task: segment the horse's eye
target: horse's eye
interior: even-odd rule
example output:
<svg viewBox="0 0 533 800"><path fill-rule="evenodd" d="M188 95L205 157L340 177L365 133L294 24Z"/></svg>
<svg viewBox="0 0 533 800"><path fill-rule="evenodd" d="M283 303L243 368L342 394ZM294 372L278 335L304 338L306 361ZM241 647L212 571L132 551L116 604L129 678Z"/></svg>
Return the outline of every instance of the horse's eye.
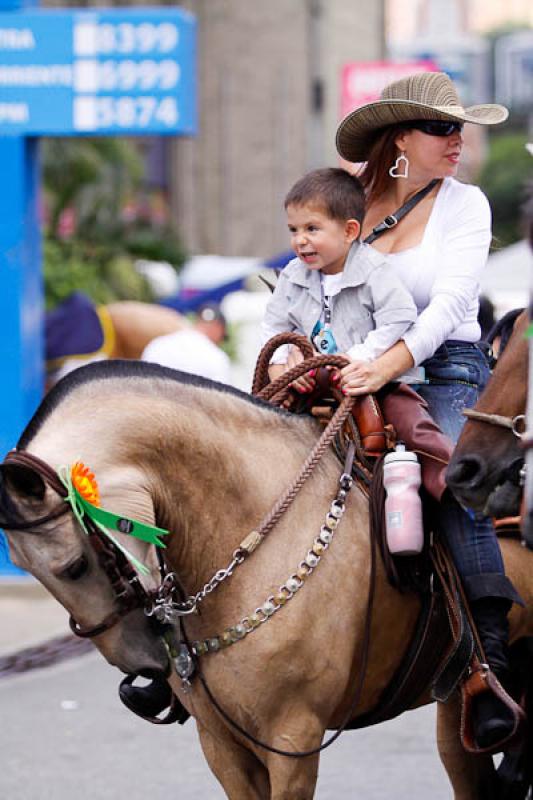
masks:
<svg viewBox="0 0 533 800"><path fill-rule="evenodd" d="M63 570L59 576L60 578L75 581L83 577L88 572L89 562L87 556L83 553L80 557L70 564L67 568Z"/></svg>

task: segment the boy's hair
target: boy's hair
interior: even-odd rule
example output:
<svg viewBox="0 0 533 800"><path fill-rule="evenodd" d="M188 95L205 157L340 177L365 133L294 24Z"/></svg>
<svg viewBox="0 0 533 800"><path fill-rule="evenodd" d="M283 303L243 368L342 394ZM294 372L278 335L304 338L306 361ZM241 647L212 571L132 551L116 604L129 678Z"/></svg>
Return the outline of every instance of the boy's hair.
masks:
<svg viewBox="0 0 533 800"><path fill-rule="evenodd" d="M321 168L308 173L296 182L286 196L284 203L285 210L291 205L297 206L315 204L322 209L332 219L343 222L349 219L354 219L362 224L365 211L365 194L361 183L357 177L340 168Z"/></svg>

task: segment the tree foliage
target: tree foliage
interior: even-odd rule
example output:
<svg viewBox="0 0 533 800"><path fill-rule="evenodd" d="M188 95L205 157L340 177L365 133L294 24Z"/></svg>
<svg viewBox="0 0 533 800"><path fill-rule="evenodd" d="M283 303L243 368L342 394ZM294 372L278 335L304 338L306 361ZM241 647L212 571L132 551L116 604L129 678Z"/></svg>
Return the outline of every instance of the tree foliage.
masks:
<svg viewBox="0 0 533 800"><path fill-rule="evenodd" d="M533 159L525 148L525 135L517 133L495 135L491 140L489 154L477 181L488 197L492 208L494 237L499 246L506 246L521 239L524 235L522 207L526 198L526 190L533 177Z"/></svg>
<svg viewBox="0 0 533 800"><path fill-rule="evenodd" d="M144 165L138 149L130 140L113 137L99 138L78 138L44 140L42 150L45 210L44 281L47 307L52 307L76 290L85 291L97 304L121 299L152 300L153 296L147 281L135 271L134 262L137 258L168 261L178 270L186 256L175 231L170 224L153 223L149 216L125 215L126 204L135 205L135 198L142 194Z"/></svg>

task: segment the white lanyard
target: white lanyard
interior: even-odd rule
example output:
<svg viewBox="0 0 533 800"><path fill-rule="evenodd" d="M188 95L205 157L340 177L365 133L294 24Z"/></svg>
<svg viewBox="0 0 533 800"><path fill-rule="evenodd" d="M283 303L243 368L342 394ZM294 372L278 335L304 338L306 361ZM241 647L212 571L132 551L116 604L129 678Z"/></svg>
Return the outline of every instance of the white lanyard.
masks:
<svg viewBox="0 0 533 800"><path fill-rule="evenodd" d="M331 326L331 317L330 296L326 296L324 291L323 278L322 273L320 273L321 304L322 307L321 312L321 316L320 318L324 320L324 328L328 330Z"/></svg>

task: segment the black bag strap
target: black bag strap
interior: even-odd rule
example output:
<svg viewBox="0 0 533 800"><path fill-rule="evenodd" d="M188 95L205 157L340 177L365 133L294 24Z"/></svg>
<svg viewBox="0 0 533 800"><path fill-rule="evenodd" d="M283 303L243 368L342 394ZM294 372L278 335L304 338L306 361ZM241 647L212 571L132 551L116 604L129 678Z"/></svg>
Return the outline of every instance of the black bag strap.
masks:
<svg viewBox="0 0 533 800"><path fill-rule="evenodd" d="M389 229L394 227L404 218L406 214L414 208L434 187L438 183L440 179L434 179L427 185L410 198L407 202L392 214L387 216L384 220L374 227L372 233L364 239L364 244L372 244L375 240Z"/></svg>

